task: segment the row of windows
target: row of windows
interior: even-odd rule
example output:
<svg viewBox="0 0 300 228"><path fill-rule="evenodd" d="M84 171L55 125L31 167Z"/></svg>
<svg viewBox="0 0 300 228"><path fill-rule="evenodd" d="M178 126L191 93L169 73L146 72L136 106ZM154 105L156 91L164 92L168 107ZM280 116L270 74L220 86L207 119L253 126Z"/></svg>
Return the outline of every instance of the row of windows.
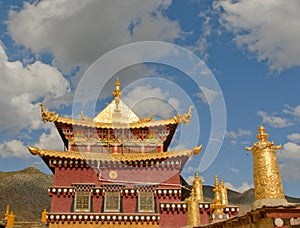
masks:
<svg viewBox="0 0 300 228"><path fill-rule="evenodd" d="M104 202L104 212L120 212L120 206L121 202L120 197L120 193L118 192L107 192L105 193ZM77 191L75 197L75 208L74 206L75 211L80 211L89 212L91 207L91 197L90 192L86 191ZM152 192L139 192L138 199L138 211L141 212L154 212L154 197Z"/></svg>

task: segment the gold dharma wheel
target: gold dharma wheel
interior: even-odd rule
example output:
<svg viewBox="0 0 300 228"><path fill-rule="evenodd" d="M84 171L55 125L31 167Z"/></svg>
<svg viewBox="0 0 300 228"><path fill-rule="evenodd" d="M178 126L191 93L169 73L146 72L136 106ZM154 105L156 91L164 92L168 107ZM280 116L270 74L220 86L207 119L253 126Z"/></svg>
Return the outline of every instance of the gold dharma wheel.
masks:
<svg viewBox="0 0 300 228"><path fill-rule="evenodd" d="M118 177L118 173L117 172L113 170L114 171L110 171L109 173L109 177L112 179L116 179Z"/></svg>

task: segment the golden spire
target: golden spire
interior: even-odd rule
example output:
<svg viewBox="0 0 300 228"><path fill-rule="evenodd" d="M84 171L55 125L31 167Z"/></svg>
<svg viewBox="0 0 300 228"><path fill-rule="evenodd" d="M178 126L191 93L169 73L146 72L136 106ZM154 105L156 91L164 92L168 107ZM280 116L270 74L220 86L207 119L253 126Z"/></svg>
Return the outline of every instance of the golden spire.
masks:
<svg viewBox="0 0 300 228"><path fill-rule="evenodd" d="M11 211L9 215L8 216L6 227L9 228L15 227L14 226L15 216L12 211Z"/></svg>
<svg viewBox="0 0 300 228"><path fill-rule="evenodd" d="M221 198L221 202L224 208L225 207L228 205L228 201L227 188L225 185L223 180L220 180L220 188Z"/></svg>
<svg viewBox="0 0 300 228"><path fill-rule="evenodd" d="M221 208L222 210L221 194L220 187L218 181L218 176L215 176L214 179L214 187L213 191L214 193L213 208L214 208L216 213L220 213L222 212Z"/></svg>
<svg viewBox="0 0 300 228"><path fill-rule="evenodd" d="M119 107L118 107L120 100L121 95L122 97L122 93L120 89L120 82L118 78L117 77L115 85L115 89L113 93L111 94L115 97L116 109L117 110L119 110Z"/></svg>
<svg viewBox="0 0 300 228"><path fill-rule="evenodd" d="M199 206L199 202L196 198L196 196L194 188L192 188L191 192L190 197L185 200L188 205L188 214L187 225L190 226L200 226L200 219Z"/></svg>
<svg viewBox="0 0 300 228"><path fill-rule="evenodd" d="M264 206L272 206L285 205L288 203L285 199L282 181L280 176L278 164L276 154L276 149L280 149L282 148L281 144L276 146L275 147L274 142L267 141L269 134L265 133L265 129L263 126L259 126L258 131L260 133L255 136L260 141L255 142L252 147L246 147L246 151L252 151L253 157L253 167L254 187L255 201L253 204L253 209L255 209Z"/></svg>
<svg viewBox="0 0 300 228"><path fill-rule="evenodd" d="M214 208L213 215L213 220L217 220L224 219L225 217L225 215L222 209L224 208L224 204L223 206L222 201L221 186L219 184L218 180L218 176L215 176L214 179L214 188L213 190L214 194L214 198L212 206L213 210Z"/></svg>
<svg viewBox="0 0 300 228"><path fill-rule="evenodd" d="M202 186L203 180L200 179L197 171L195 174L195 178L193 182L193 188L195 192L195 196L198 201L201 202L203 201L203 190Z"/></svg>
<svg viewBox="0 0 300 228"><path fill-rule="evenodd" d="M255 137L261 141L264 141L264 143L269 136L269 134L265 133L265 129L262 125L260 126L259 126L258 130L259 134L255 135L257 136Z"/></svg>
<svg viewBox="0 0 300 228"><path fill-rule="evenodd" d="M41 222L45 222L44 223L47 221L47 213L46 209L44 209L41 216Z"/></svg>

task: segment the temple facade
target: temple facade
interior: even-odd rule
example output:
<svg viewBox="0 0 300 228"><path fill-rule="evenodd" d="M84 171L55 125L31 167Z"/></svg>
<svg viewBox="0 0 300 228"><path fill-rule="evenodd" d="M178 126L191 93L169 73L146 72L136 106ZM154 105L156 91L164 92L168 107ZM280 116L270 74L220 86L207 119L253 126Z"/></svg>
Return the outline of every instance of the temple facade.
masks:
<svg viewBox="0 0 300 228"><path fill-rule="evenodd" d="M65 146L65 151L48 150L29 146L29 151L34 155L39 155L55 175L53 185L49 187L48 193L51 198L51 204L50 211L47 215L47 221L50 227L96 227L100 226L111 227L182 227L189 224L193 225L196 221L190 221L195 211L198 215L196 224L206 224L211 222L213 213L212 202L203 202L202 183L196 173L192 195L188 200L184 200L182 196L183 188L180 173L188 159L192 156L200 153L203 145L197 146L190 150L170 151L168 149L178 124L189 124L192 114L191 106L186 114L179 114L170 119L154 120L151 113L149 118L139 118L121 99L122 94L119 80L117 80L113 94L113 99L111 103L92 119L85 116L82 111L80 120L63 117L56 113L45 110L41 103L41 114L43 122L50 122L54 123ZM224 209L228 217L238 213L238 208L228 208L219 201L218 211Z"/></svg>

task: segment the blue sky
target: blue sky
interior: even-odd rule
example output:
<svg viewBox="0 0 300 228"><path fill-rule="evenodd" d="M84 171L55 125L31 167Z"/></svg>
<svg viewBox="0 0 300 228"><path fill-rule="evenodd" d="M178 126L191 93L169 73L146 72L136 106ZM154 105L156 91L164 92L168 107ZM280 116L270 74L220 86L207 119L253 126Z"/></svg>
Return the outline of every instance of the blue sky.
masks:
<svg viewBox="0 0 300 228"><path fill-rule="evenodd" d="M199 77L205 80L205 72L218 81L219 90L199 83L175 67L165 65L158 62L136 64L122 69L116 74L111 76L105 75L109 68L117 64L113 60L93 76L100 82L106 83L99 93L99 97L89 97L80 101L83 109L90 106L89 99L98 99L95 110L86 114L92 116L98 112L110 101L115 79L119 77L124 88L123 100L130 105L139 116L145 117L154 112L156 118L170 118L177 112L184 113L190 104L195 106L192 123L180 127L171 147L175 149L189 148L202 143L204 147L203 153L191 159L183 171L183 176L190 179L199 168L199 164L205 153L219 154L210 166L199 174L205 179L205 184L213 184L213 175L219 175L231 188L241 191L253 186L252 171L252 154L246 155L245 146L257 141L255 137L259 125L263 124L270 135L270 140L283 145L282 151L278 151L278 158L286 194L299 197L300 177L300 104L299 100L300 68L300 18L299 14L300 6L297 0L281 1L271 0L267 1L251 0L229 1L170 1L149 1L131 0L119 1L77 0L9 1L1 0L0 5L0 87L1 118L0 123L0 171L18 170L30 166L34 166L46 172L50 172L39 158L31 156L25 146L30 145L52 149L63 149L55 128L50 124L42 124L38 102L44 102L47 109L53 110L62 115L71 116L76 91L81 82L86 79L86 73L101 56L123 45L144 41L161 41L175 44L191 52L198 57L208 70L199 72ZM212 114L212 106L224 97L226 112L226 130L220 151L206 151L213 123ZM162 57L164 49L156 48L151 50L151 54ZM134 59L133 53L127 53L127 59ZM96 84L91 81L89 85L97 90Z"/></svg>

